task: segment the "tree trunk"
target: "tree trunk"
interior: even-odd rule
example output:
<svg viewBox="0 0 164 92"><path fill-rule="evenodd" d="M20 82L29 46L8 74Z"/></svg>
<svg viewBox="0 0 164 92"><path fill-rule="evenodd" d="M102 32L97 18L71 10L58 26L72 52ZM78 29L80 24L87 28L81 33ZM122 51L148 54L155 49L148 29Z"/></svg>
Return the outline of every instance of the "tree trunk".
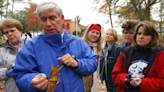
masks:
<svg viewBox="0 0 164 92"><path fill-rule="evenodd" d="M150 3L151 0L148 0L148 4L146 8L148 9L146 9L147 13L147 20L150 20L150 5L151 1Z"/></svg>
<svg viewBox="0 0 164 92"><path fill-rule="evenodd" d="M160 36L162 36L162 18L161 16L160 27Z"/></svg>
<svg viewBox="0 0 164 92"><path fill-rule="evenodd" d="M2 19L2 6L1 8L0 14L1 16L1 21Z"/></svg>
<svg viewBox="0 0 164 92"><path fill-rule="evenodd" d="M109 5L108 4L109 11L110 21L112 29L113 28L112 15L111 10Z"/></svg>
<svg viewBox="0 0 164 92"><path fill-rule="evenodd" d="M12 0L13 4L12 5L12 17L13 17L14 5L14 0Z"/></svg>
<svg viewBox="0 0 164 92"><path fill-rule="evenodd" d="M7 0L7 4L6 11L6 19L8 16L8 9L9 3L8 5L9 1L10 0Z"/></svg>

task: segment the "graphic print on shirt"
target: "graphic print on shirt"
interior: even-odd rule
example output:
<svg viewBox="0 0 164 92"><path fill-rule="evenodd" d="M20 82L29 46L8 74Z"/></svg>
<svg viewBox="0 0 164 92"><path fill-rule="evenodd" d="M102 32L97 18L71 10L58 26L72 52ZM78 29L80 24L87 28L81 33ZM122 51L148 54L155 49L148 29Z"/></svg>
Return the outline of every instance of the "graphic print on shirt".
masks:
<svg viewBox="0 0 164 92"><path fill-rule="evenodd" d="M129 65L128 73L131 75L143 75L143 72L146 67L147 67L148 63L147 61L140 59L141 60L132 61L130 67Z"/></svg>

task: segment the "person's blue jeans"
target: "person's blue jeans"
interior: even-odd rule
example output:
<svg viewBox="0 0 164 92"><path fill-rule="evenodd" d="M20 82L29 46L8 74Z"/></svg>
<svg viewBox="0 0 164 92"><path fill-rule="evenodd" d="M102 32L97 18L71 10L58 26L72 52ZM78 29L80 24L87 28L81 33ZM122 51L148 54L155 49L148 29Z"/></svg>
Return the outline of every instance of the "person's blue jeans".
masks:
<svg viewBox="0 0 164 92"><path fill-rule="evenodd" d="M107 85L107 82L106 85L107 92L116 92L117 88L118 87L113 88L109 88Z"/></svg>

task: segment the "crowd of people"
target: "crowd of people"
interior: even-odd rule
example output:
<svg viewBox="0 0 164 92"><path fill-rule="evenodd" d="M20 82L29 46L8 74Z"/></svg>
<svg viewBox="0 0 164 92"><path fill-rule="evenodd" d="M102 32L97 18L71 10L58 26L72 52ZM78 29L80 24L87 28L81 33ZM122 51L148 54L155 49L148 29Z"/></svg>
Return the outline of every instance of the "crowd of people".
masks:
<svg viewBox="0 0 164 92"><path fill-rule="evenodd" d="M107 92L164 92L164 62L162 62L164 54L164 47L158 45L159 38L159 34L154 25L151 21L147 21L129 20L122 24L122 31L124 39L119 46L118 42L118 34L116 29L110 28L105 31L104 41L102 43L102 28L100 24L95 24L95 23L88 25L82 38L69 34L66 30L62 28L64 21L64 17L62 9L59 5L52 1L45 1L37 5L36 12L40 20L43 31L42 33L33 38L23 32L23 27L20 21L13 19L5 19L0 22L0 30L7 38L6 42L0 46L0 81L4 81L4 92L46 92L50 85L49 81L51 72L51 66L58 67L58 66L62 67L58 72L59 76L59 80L57 86L53 90L53 92L90 92L93 87L93 92L97 92L97 77L99 74L102 84L105 80L106 88Z"/></svg>

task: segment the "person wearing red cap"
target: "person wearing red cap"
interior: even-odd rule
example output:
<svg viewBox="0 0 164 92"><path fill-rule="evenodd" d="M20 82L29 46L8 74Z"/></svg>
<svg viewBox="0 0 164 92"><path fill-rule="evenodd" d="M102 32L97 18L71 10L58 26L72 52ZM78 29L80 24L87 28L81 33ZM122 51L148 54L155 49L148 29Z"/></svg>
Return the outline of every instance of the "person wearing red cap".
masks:
<svg viewBox="0 0 164 92"><path fill-rule="evenodd" d="M99 58L100 54L101 56L101 25L99 24L90 24L86 29L83 37L82 38L91 48ZM97 90L97 72L95 72L95 73L89 76L83 77L83 79L84 85L86 89L85 88L85 92L90 92L92 87L92 83L93 85L93 92L96 92Z"/></svg>

